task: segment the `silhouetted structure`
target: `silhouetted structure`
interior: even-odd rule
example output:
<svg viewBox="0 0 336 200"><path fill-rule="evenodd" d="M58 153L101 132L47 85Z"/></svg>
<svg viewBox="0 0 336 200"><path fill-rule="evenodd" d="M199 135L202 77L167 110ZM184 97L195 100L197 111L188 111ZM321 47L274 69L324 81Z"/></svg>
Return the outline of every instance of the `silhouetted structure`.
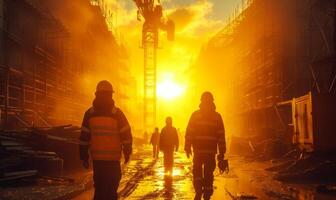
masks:
<svg viewBox="0 0 336 200"><path fill-rule="evenodd" d="M20 169L36 169L39 173L48 172L54 169L60 175L63 169L67 171L77 169L79 161L78 156L78 142L73 139L79 137L79 128L81 115L85 112L86 107L91 104L89 90L94 88L96 83L92 79L102 76L115 80L115 87L117 91L116 99L121 107L127 111L128 97L124 91L131 91L126 88L132 81L125 63L127 56L123 47L118 44L106 25L106 21L99 7L91 5L89 0L0 0L0 136L19 142L15 148L8 146L1 148L0 157L4 159L13 156L20 161L8 168L3 167L3 161L0 168L10 171ZM48 154L48 151L52 156L44 156L43 160L39 158L40 154Z"/></svg>
<svg viewBox="0 0 336 200"><path fill-rule="evenodd" d="M156 70L157 60L157 52L159 40L159 29L167 31L167 37L170 41L174 40L175 27L174 23L170 20L166 21L163 16L162 7L160 4L160 1L152 0L134 0L134 1L138 8L137 16L139 21L141 20L141 15L145 21L143 25L142 34L142 46L144 49L144 112L144 129L147 131L153 128L156 124L156 102L157 98L156 94L157 74Z"/></svg>
<svg viewBox="0 0 336 200"><path fill-rule="evenodd" d="M236 136L253 136L258 135L265 138L280 137L291 131L292 127L287 125L292 123L290 106L279 108L274 104L307 94L311 91L316 94L327 93L331 96L335 95L336 88L335 83L336 74L335 65L335 39L334 35L335 27L335 1L303 0L290 0L276 1L254 0L249 2L240 13L236 13L225 28L209 41L208 46L203 49L196 64L203 77L209 77L209 84L213 86L214 90L220 91L225 97L225 111L230 114L226 117L228 126L231 127ZM223 76L218 76L218 69L222 72ZM285 137L293 137L292 132Z"/></svg>
<svg viewBox="0 0 336 200"><path fill-rule="evenodd" d="M1 0L0 13L1 18L0 27L0 47L1 51L0 60L0 104L2 124L6 128L14 128L32 126L49 126L68 123L79 124L81 120L77 117L86 110L84 105L90 104L87 91L83 90L84 79L83 75L108 65L115 69L114 77L122 83L126 82L127 75L121 78L121 72L126 66L120 61L127 58L123 50L116 42L113 36L107 27L99 7L91 5L89 1L83 0L68 1L60 0L43 1L37 0ZM126 96L121 94L117 97L126 100ZM89 15L93 18L89 22L86 16Z"/></svg>

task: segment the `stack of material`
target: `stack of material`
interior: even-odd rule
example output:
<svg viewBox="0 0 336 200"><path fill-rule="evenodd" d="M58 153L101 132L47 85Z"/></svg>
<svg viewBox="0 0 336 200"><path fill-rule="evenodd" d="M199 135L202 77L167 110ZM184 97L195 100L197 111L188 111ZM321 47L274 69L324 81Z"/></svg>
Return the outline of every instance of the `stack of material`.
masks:
<svg viewBox="0 0 336 200"><path fill-rule="evenodd" d="M30 177L35 177L36 175L49 176L63 176L63 171L64 159L61 155L77 155L79 141L78 140L79 129L77 128L66 126L61 127L47 128L34 128L26 130L14 131L0 131L0 183ZM65 158L68 160L71 158Z"/></svg>

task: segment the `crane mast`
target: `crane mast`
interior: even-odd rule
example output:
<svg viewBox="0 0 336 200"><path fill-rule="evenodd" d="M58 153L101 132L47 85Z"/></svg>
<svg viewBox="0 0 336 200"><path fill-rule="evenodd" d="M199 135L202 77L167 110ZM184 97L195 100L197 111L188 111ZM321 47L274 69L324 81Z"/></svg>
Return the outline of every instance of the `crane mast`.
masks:
<svg viewBox="0 0 336 200"><path fill-rule="evenodd" d="M174 24L171 20L167 20L163 17L162 10L162 6L160 5L160 1L150 0L134 0L134 1L138 8L137 17L139 21L143 18L145 20L143 24L142 33L142 46L144 50L144 109L143 113L144 121L144 130L147 131L152 130L156 125L156 119L157 97L156 93L157 83L157 51L159 39L159 30L163 30L167 32L167 37L170 41L174 40L174 34L175 28Z"/></svg>

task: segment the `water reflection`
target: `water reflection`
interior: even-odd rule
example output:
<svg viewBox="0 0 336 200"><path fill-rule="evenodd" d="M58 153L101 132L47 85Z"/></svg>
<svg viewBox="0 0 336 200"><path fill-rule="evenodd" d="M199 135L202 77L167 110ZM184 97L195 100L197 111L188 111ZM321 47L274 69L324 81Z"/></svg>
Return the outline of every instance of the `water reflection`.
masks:
<svg viewBox="0 0 336 200"><path fill-rule="evenodd" d="M173 182L173 177L171 176L165 176L164 179L164 190L163 195L164 199L168 200L172 200L173 198L174 193Z"/></svg>

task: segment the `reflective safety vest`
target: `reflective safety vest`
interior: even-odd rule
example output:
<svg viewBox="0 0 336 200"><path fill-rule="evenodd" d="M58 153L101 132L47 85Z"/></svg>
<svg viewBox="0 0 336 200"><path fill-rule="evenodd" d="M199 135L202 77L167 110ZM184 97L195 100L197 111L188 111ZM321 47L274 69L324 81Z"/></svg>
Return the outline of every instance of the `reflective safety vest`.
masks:
<svg viewBox="0 0 336 200"><path fill-rule="evenodd" d="M211 113L207 115L204 114L200 111L195 111L192 115L189 121L185 137L185 150L190 151L192 146L194 154L215 154L218 152L223 155L226 151L225 133L223 121L220 114L216 112Z"/></svg>
<svg viewBox="0 0 336 200"><path fill-rule="evenodd" d="M120 160L121 156L122 147L121 142L120 133L118 129L118 124L117 120L111 117L103 116L97 116L89 118L89 124L91 135L91 145L90 149L91 155L93 160Z"/></svg>
<svg viewBox="0 0 336 200"><path fill-rule="evenodd" d="M80 152L82 161L88 159L88 149L90 149L90 153L93 160L114 160L119 161L121 158L122 150L126 156L132 153L132 136L130 127L126 118L120 109L116 108L113 108L112 112L101 113L97 113L92 107L85 114L82 126Z"/></svg>

